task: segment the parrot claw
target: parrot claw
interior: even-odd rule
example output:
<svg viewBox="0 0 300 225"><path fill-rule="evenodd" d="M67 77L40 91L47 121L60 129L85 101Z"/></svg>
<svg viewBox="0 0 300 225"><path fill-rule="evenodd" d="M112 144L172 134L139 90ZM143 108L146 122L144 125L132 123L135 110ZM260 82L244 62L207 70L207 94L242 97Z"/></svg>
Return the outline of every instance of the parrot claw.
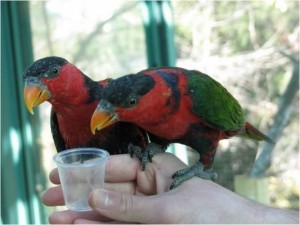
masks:
<svg viewBox="0 0 300 225"><path fill-rule="evenodd" d="M192 177L197 176L203 179L212 180L212 181L216 181L217 177L217 173L212 170L214 169L209 169L205 170L204 165L200 162L197 163L191 167L184 169L178 171L174 173L172 177L173 179L173 181L170 187L170 189L174 189L187 180L191 179Z"/></svg>
<svg viewBox="0 0 300 225"><path fill-rule="evenodd" d="M152 157L156 154L162 152L162 150L161 146L154 143L149 143L143 152L139 146L136 146L132 144L128 145L130 146L128 147L130 156L133 157L133 155L137 156L137 157L141 162L142 171L143 170L145 170L145 167L148 162L152 162Z"/></svg>

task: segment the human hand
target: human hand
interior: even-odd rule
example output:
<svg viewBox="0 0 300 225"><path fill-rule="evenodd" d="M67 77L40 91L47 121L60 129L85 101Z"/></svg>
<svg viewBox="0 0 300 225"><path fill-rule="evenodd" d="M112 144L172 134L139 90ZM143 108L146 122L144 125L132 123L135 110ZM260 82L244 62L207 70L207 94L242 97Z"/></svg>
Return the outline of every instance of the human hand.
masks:
<svg viewBox="0 0 300 225"><path fill-rule="evenodd" d="M131 158L128 154L122 155L114 155L110 156L106 164L105 177L105 189L139 196L143 196L159 194L168 191L172 181L171 176L179 169L187 167L185 164L176 157L167 153L158 154L153 157L153 162L146 165L145 171L141 171L140 166L140 162L135 158ZM108 221L109 219L94 212L77 212L66 210L67 211L56 212L51 215L49 219L50 223L72 223L78 218L85 218L104 221ZM59 185L48 189L43 196L43 201L45 205L52 206L57 206L64 205L63 195L57 170L56 168L51 172L49 177L52 183Z"/></svg>
<svg viewBox="0 0 300 225"><path fill-rule="evenodd" d="M49 218L50 223L62 223L66 224L77 223L123 223L127 222L152 223L263 223L299 223L298 213L290 210L276 209L259 204L239 196L215 183L195 177L185 182L173 190L169 191L169 187L172 181L171 177L174 172L187 166L174 156L166 153L154 155L153 162L146 165L145 171L141 171L139 161L131 158L127 155L119 155L111 156L106 165L106 177L105 190L96 190L90 194L90 203L94 210L90 212L73 212L68 210L54 213ZM58 205L64 205L61 187L59 186L47 190L43 197L43 202L47 205L53 206ZM54 184L59 184L59 179L57 171L55 169L50 175L50 179Z"/></svg>

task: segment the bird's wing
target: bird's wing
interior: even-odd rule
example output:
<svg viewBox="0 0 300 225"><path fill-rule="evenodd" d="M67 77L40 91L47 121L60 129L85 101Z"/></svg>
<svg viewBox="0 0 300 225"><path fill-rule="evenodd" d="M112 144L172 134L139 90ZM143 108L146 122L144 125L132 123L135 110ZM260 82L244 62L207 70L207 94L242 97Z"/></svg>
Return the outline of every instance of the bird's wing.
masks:
<svg viewBox="0 0 300 225"><path fill-rule="evenodd" d="M236 99L219 83L207 75L197 71L189 71L188 79L188 83L189 91L191 95L193 106L193 111L212 127L226 131L233 131L237 130L241 128L245 125L245 121L243 111L240 105Z"/></svg>
<svg viewBox="0 0 300 225"><path fill-rule="evenodd" d="M52 110L54 109L52 107L50 119L51 129L52 134L53 138L57 151L58 152L59 152L66 149L66 144L60 132L59 128L59 124L58 122L56 113Z"/></svg>

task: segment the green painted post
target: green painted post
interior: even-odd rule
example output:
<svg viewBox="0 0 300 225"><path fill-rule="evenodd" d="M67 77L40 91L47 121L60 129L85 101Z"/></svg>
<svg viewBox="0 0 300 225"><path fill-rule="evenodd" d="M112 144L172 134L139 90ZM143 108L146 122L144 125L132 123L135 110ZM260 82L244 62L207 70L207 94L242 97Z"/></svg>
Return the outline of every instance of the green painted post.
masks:
<svg viewBox="0 0 300 225"><path fill-rule="evenodd" d="M174 28L173 21L171 4L169 0L156 1L152 1L142 0L142 13L145 31L146 46L147 50L148 67L167 66L175 66L176 62L176 53L174 39Z"/></svg>
<svg viewBox="0 0 300 225"><path fill-rule="evenodd" d="M32 63L33 57L31 41L31 35L28 2L6 1L1 1L1 104L1 148L2 152L1 159L1 222L6 224L11 223L17 224L46 223L46 219L44 213L37 188L39 186L44 186L44 175L40 167L39 150L37 140L39 131L38 116L34 117L30 116L26 109L23 99L23 86L22 73L27 66Z"/></svg>
<svg viewBox="0 0 300 225"><path fill-rule="evenodd" d="M173 16L171 4L169 0L154 1L142 0L141 4L143 21L144 25L147 54L148 67L171 66L176 66L176 51L174 39L174 29ZM169 149L172 153L176 153L175 145L170 145Z"/></svg>

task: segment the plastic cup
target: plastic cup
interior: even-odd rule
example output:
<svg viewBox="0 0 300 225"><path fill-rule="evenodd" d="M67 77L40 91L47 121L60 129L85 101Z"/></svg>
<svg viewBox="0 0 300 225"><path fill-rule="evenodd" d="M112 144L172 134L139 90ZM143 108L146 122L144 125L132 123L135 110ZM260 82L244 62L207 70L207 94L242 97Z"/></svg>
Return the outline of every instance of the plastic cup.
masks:
<svg viewBox="0 0 300 225"><path fill-rule="evenodd" d="M105 163L109 155L107 151L101 149L93 148L76 148L74 149L70 149L56 154L53 159L57 166L64 196L65 204L68 209L75 211L89 211L93 209L89 206L88 199L89 193L94 189L103 188L104 184Z"/></svg>

